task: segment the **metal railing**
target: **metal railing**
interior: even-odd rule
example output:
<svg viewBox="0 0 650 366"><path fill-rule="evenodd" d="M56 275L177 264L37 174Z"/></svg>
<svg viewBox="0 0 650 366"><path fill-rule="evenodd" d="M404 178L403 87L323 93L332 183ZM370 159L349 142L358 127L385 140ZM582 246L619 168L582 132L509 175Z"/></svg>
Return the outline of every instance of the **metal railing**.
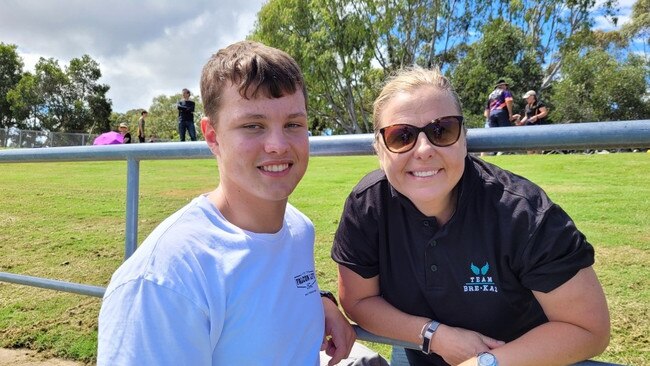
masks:
<svg viewBox="0 0 650 366"><path fill-rule="evenodd" d="M481 129L469 129L467 135L468 151L473 152L513 151L526 150L574 150L597 149L650 148L650 120L635 120L637 121L604 122ZM0 163L55 162L127 160L125 260L137 249L137 229L140 166L140 160L199 159L213 157L205 142L172 142L168 143L62 147L26 149L0 150ZM372 146L374 134L326 136L310 137L310 156L370 155L375 153ZM0 281L98 297L102 297L105 289L102 287L10 273L0 272ZM360 329L360 339L380 343L386 343L408 348L414 348L418 346L376 336Z"/></svg>

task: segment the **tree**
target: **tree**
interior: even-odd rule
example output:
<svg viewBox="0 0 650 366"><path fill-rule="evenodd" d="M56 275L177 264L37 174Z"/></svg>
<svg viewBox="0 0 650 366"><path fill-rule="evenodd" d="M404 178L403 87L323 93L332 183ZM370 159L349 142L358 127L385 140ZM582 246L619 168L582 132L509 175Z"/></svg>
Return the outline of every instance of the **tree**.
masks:
<svg viewBox="0 0 650 366"><path fill-rule="evenodd" d="M623 25L621 32L629 39L637 36L646 41L646 46L650 46L650 0L637 0L633 7L630 22Z"/></svg>
<svg viewBox="0 0 650 366"><path fill-rule="evenodd" d="M110 117L112 113L112 101L105 96L110 87L104 84L93 86L93 90L94 92L87 96L88 106L90 110L92 125L88 130L89 133L99 133L99 132L111 130L111 121Z"/></svg>
<svg viewBox="0 0 650 366"><path fill-rule="evenodd" d="M110 88L108 85L97 83L101 75L99 64L88 55L84 55L80 58L72 59L66 69L66 74L69 79L69 94L75 108L74 119L74 123L70 122L69 129L86 130L89 132L94 133L110 130L110 124L109 119L112 109L110 100L106 98L106 94Z"/></svg>
<svg viewBox="0 0 650 366"><path fill-rule="evenodd" d="M444 70L452 70L463 61L476 37L486 25L497 22L506 23L517 30L519 48L507 53L516 55L517 68L501 72L518 80L523 80L521 73L531 71L527 76L537 82L536 90L544 89L552 83L562 66L562 56L566 50L576 49L584 44L585 31L589 29L595 15L591 12L597 7L612 18L615 11L613 0L607 0L598 6L595 0L487 0L315 0L311 1L289 0L269 0L259 12L256 26L250 37L286 51L296 59L303 69L310 90L309 105L313 133L326 127L345 133L369 132L372 128L371 107L379 88L377 84L393 70L410 65L437 66ZM468 80L484 93L487 85L494 82L492 73L479 72L480 67L472 70L475 80ZM501 39L513 43L510 39Z"/></svg>
<svg viewBox="0 0 650 366"><path fill-rule="evenodd" d="M371 62L374 52L373 34L365 26L363 19L357 14L348 10L354 1L313 0L308 2L297 0L270 0L262 9L258 15L258 21L252 38L284 50L293 56L302 67L310 91L309 104L311 114L318 123L312 127L313 131L328 128L349 133L367 132L371 125L368 112L372 101L365 92L369 81L366 71L372 69Z"/></svg>
<svg viewBox="0 0 650 366"><path fill-rule="evenodd" d="M35 67L35 75L37 82L36 86L37 104L32 106L33 115L38 119L43 129L54 131L68 132L67 125L72 114L73 106L69 97L66 92L69 83L69 79L65 73L60 67L57 60L50 58L48 59L40 58Z"/></svg>
<svg viewBox="0 0 650 366"><path fill-rule="evenodd" d="M35 129L40 129L40 127L35 120L34 106L39 104L38 83L36 76L28 72L23 74L18 83L12 89L8 91L6 97L11 107L11 112L14 118L15 126L20 129L30 128Z"/></svg>
<svg viewBox="0 0 650 366"><path fill-rule="evenodd" d="M23 72L22 70L24 65L17 52L17 46L3 43L0 43L0 127L6 128L11 126L16 123L16 119L13 114L10 101L9 101L7 96L10 90L14 88L19 82Z"/></svg>
<svg viewBox="0 0 650 366"><path fill-rule="evenodd" d="M468 125L472 127L483 126L483 121L482 115L485 108L488 94L494 89L495 82L499 79L504 78L509 82L511 90L515 96L523 94L527 90L538 88L542 80L542 69L535 59L535 55L526 44L526 37L521 29L502 19L497 19L482 28L482 38L468 47L462 59L454 69L450 72L452 83L455 87L463 104L464 113L468 118ZM520 99L515 97L515 111L524 107Z"/></svg>
<svg viewBox="0 0 650 366"><path fill-rule="evenodd" d="M561 78L553 87L551 101L554 106L550 111L551 117L555 120L569 122L584 122L647 119L650 115L650 101L648 96L646 79L648 75L647 67L641 57L632 55L624 62L620 63L612 56L602 49L594 48L583 54L577 51L567 54L565 60Z"/></svg>
<svg viewBox="0 0 650 366"><path fill-rule="evenodd" d="M378 85L386 75L398 68L417 64L425 67L435 65L442 67L455 60L454 45L470 38L472 30L484 23L484 19L473 15L486 7L485 2L466 0L390 0L347 0L343 1L325 0L304 1L292 0L271 0L259 11L257 24L251 38L285 50L295 58L304 70L310 93L309 101L312 130L316 134L328 127L338 132L353 133L372 131L371 111L372 103L378 92Z"/></svg>
<svg viewBox="0 0 650 366"><path fill-rule="evenodd" d="M19 125L52 131L71 132L103 132L110 126L109 119L111 111L111 102L105 97L110 87L96 82L101 76L99 64L86 54L81 58L72 59L67 67L63 71L57 60L41 58L36 64L34 74L25 73L13 89L8 92L8 99L11 104L12 112L23 121Z"/></svg>
<svg viewBox="0 0 650 366"><path fill-rule="evenodd" d="M582 47L592 38L590 29L596 16L603 16L616 23L617 4L616 0L606 0L602 1L590 0L538 0L534 1L526 0L518 0L512 1L502 0L500 1L491 1L491 10L488 16L490 20L500 18L504 18L512 25L521 29L526 36L528 46L534 51L539 64L545 66L543 79L537 90L543 90L549 87L561 70L565 53Z"/></svg>

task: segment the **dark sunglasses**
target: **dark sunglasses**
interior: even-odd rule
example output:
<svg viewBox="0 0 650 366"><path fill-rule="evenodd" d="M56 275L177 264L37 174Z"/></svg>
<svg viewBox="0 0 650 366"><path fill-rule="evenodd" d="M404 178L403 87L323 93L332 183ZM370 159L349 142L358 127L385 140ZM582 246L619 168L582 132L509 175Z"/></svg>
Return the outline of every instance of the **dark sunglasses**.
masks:
<svg viewBox="0 0 650 366"><path fill-rule="evenodd" d="M452 145L459 139L463 121L463 116L446 116L434 120L423 127L418 127L408 124L396 124L381 128L379 131L383 138L384 143L388 150L394 153L404 153L409 151L414 147L420 132L424 132L428 140L434 145L440 147L444 147Z"/></svg>

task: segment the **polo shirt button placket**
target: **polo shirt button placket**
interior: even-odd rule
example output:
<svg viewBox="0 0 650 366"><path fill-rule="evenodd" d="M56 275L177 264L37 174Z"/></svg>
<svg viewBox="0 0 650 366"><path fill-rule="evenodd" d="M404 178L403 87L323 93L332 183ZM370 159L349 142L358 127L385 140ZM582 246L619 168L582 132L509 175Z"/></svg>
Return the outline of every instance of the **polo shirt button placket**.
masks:
<svg viewBox="0 0 650 366"><path fill-rule="evenodd" d="M430 268L432 272L436 272L438 268L437 269L437 265L434 264L430 266Z"/></svg>

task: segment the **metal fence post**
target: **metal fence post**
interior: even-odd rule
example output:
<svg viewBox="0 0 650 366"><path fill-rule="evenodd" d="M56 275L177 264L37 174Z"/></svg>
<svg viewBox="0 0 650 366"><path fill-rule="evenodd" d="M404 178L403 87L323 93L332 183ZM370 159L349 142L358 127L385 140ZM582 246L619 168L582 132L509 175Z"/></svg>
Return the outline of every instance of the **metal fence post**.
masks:
<svg viewBox="0 0 650 366"><path fill-rule="evenodd" d="M133 254L137 248L138 222L139 189L139 165L140 161L130 156L127 160L127 185L126 189L127 193L126 198L126 223L125 246L125 260Z"/></svg>

